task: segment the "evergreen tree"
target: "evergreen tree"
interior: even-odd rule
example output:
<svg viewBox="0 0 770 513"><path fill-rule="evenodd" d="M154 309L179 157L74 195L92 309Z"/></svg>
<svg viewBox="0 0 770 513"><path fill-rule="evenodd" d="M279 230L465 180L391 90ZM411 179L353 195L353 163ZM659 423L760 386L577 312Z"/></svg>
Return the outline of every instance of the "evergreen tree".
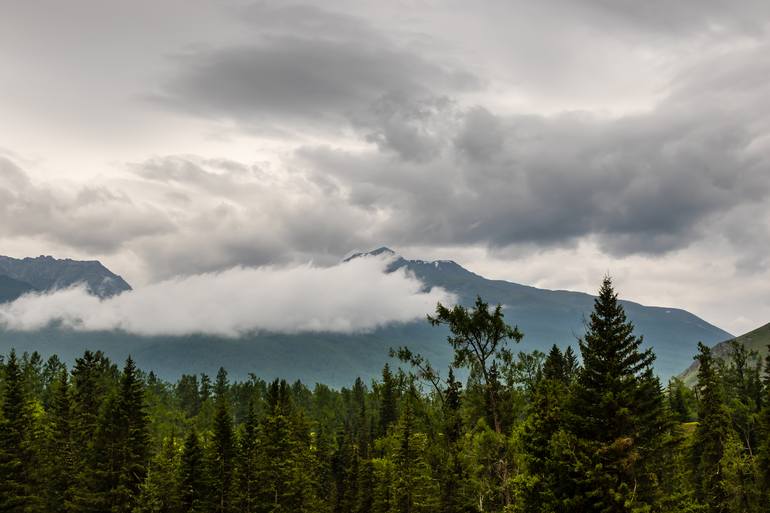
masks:
<svg viewBox="0 0 770 513"><path fill-rule="evenodd" d="M358 513L374 512L374 491L377 484L375 480L374 465L371 460L361 460L359 467L357 487L358 493L354 510Z"/></svg>
<svg viewBox="0 0 770 513"><path fill-rule="evenodd" d="M694 420L694 413L693 409L694 403L694 397L691 390L685 385L683 381L677 378L673 378L669 381L668 390L668 396L669 408L677 421L682 422L689 422Z"/></svg>
<svg viewBox="0 0 770 513"><path fill-rule="evenodd" d="M699 413L699 422L696 429L693 447L695 493L699 502L705 505L710 513L721 513L730 511L730 495L726 481L724 465L724 457L732 437L731 420L725 402L723 387L716 369L711 350L700 342L698 346L699 353L696 358L699 361L697 391L700 398Z"/></svg>
<svg viewBox="0 0 770 513"><path fill-rule="evenodd" d="M653 500L654 486L658 481L650 470L660 449L657 443L668 427L663 395L658 381L652 373L653 354L650 349L641 350L642 338L634 335L634 327L627 319L623 307L618 301L610 277L605 277L584 336L579 342L583 365L576 378L567 408L568 431L576 438L575 472L572 477L578 493L568 498L567 503L574 510L612 512L631 511L644 508Z"/></svg>
<svg viewBox="0 0 770 513"><path fill-rule="evenodd" d="M215 389L216 393L216 410L214 420L214 427L211 450L212 487L216 495L215 511L219 513L227 513L232 511L233 502L232 497L233 475L235 459L235 438L233 428L233 422L228 403L228 384L226 371L221 367L218 373Z"/></svg>
<svg viewBox="0 0 770 513"><path fill-rule="evenodd" d="M133 360L129 355L126 361L121 378L119 399L118 404L120 421L123 422L122 444L120 458L120 471L119 486L122 496L118 498L119 507L117 509L121 511L130 511L133 507L133 502L138 493L140 485L146 475L149 456L149 423L145 407L144 387Z"/></svg>
<svg viewBox="0 0 770 513"><path fill-rule="evenodd" d="M472 497L468 490L468 474L465 463L462 457L462 446L463 428L461 407L462 387L460 382L456 380L453 370L450 366L446 382L445 399L443 406L444 419L443 428L446 446L442 470L440 511L447 513L460 513L472 510Z"/></svg>
<svg viewBox="0 0 770 513"><path fill-rule="evenodd" d="M199 413L201 405L201 397L199 391L197 375L193 375L183 374L176 385L176 395L180 400L182 409L184 410L187 417L193 417Z"/></svg>
<svg viewBox="0 0 770 513"><path fill-rule="evenodd" d="M260 424L259 458L257 472L260 489L256 508L257 512L296 513L317 511L323 507L318 498L317 463L312 453L312 443L309 427L301 416L294 411L287 382L275 380L268 388L268 406L270 410Z"/></svg>
<svg viewBox="0 0 770 513"><path fill-rule="evenodd" d="M565 369L565 374L567 381L571 383L574 379L577 374L580 367L577 357L573 350L571 346L568 346L564 353Z"/></svg>
<svg viewBox="0 0 770 513"><path fill-rule="evenodd" d="M48 460L45 467L46 491L46 510L51 512L67 510L67 506L72 500L72 488L75 483L74 479L75 469L75 456L72 438L72 406L67 371L61 370L57 381L53 386L52 401L48 413L50 427L45 446Z"/></svg>
<svg viewBox="0 0 770 513"><path fill-rule="evenodd" d="M564 427L563 410L568 390L570 375L569 362L555 344L550 351L545 361L541 378L537 381L532 396L529 413L520 435L523 442L526 454L525 460L531 479L524 481L524 487L522 498L527 511L552 511L557 509L559 496L568 492L560 490L566 480L562 466L552 459L553 439L557 432Z"/></svg>
<svg viewBox="0 0 770 513"><path fill-rule="evenodd" d="M178 513L181 508L181 500L179 494L178 470L180 463L179 455L176 444L176 438L172 435L163 441L161 449L153 458L150 463L145 481L141 485L134 513Z"/></svg>
<svg viewBox="0 0 770 513"><path fill-rule="evenodd" d="M118 388L112 390L101 405L92 439L88 442L90 450L84 466L81 470L73 501L76 511L100 511L129 512L133 509L146 473L149 440L148 421L145 410L143 385L133 360L129 356L121 375Z"/></svg>
<svg viewBox="0 0 770 513"><path fill-rule="evenodd" d="M407 398L405 408L398 422L394 435L395 449L391 457L394 465L391 513L425 513L438 511L438 486L431 474L431 470L424 456L427 448L427 436L417 430L413 402L415 393L413 389Z"/></svg>
<svg viewBox="0 0 770 513"><path fill-rule="evenodd" d="M236 467L237 494L236 495L237 511L244 513L252 513L256 511L257 494L259 483L257 479L258 451L258 423L253 399L249 403L249 407L240 441Z"/></svg>
<svg viewBox="0 0 770 513"><path fill-rule="evenodd" d="M0 423L0 511L12 513L26 512L34 504L33 487L33 457L30 436L32 428L32 420L27 401L25 381L15 351L12 350L4 367L3 379L4 393Z"/></svg>
<svg viewBox="0 0 770 513"><path fill-rule="evenodd" d="M75 472L70 507L72 511L79 512L95 511L93 505L98 500L94 490L96 469L103 463L104 455L99 453L99 449L96 444L99 415L106 397L116 387L115 378L116 371L110 361L100 352L85 351L83 356L76 359L72 372L72 446L74 450ZM103 421L112 421L108 414Z"/></svg>
<svg viewBox="0 0 770 513"><path fill-rule="evenodd" d="M379 432L380 436L384 436L387 432L388 427L397 420L397 385L387 362L382 371L382 385L380 389L380 427Z"/></svg>
<svg viewBox="0 0 770 513"><path fill-rule="evenodd" d="M203 450L197 432L193 428L187 435L181 456L179 480L179 493L182 513L208 513L210 509L210 492L208 474L208 469L206 468Z"/></svg>

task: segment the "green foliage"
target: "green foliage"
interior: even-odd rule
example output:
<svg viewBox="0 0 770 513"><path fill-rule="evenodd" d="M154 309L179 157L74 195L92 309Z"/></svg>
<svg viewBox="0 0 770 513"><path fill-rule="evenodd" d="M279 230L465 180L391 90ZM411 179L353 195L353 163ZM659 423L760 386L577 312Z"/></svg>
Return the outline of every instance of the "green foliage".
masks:
<svg viewBox="0 0 770 513"><path fill-rule="evenodd" d="M34 502L34 488L35 482L33 470L34 457L31 436L32 430L32 416L28 402L23 374L14 351L12 350L3 369L3 383L4 395L2 407L2 418L0 418L0 511L24 513Z"/></svg>
<svg viewBox="0 0 770 513"><path fill-rule="evenodd" d="M661 388L652 371L654 356L651 349L641 350L642 338L634 335L634 327L627 319L609 278L605 278L601 288L584 337L579 341L583 365L572 386L565 421L566 430L575 437L573 463L576 469L572 477L576 489L567 500L575 502L575 495L583 498L574 505L594 511L634 511L650 508L656 499L656 485L660 482L654 462L662 454L660 441L666 434L669 422Z"/></svg>

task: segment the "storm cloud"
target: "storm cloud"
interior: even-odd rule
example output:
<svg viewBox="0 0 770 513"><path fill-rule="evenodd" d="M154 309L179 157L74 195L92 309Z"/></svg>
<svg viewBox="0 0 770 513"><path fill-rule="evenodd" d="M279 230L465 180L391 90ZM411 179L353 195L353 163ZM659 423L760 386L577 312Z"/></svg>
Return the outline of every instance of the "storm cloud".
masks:
<svg viewBox="0 0 770 513"><path fill-rule="evenodd" d="M392 97L415 101L432 98L437 92L452 93L480 88L480 81L471 72L422 56L373 27L364 19L307 6L269 7L257 4L244 11L244 18L255 32L252 42L221 48L192 50L175 57L171 68L177 70L165 83L155 99L170 106L201 115L235 120L251 129L282 128L299 122L304 131L317 128L344 130L349 123L366 124L371 116L377 119Z"/></svg>

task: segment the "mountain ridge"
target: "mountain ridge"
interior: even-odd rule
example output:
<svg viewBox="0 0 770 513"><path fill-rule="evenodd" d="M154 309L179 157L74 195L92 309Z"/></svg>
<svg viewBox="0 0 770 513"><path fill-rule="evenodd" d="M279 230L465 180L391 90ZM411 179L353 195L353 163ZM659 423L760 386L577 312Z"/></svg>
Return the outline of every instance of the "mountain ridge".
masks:
<svg viewBox="0 0 770 513"><path fill-rule="evenodd" d="M273 333L251 333L236 339L204 335L182 336L139 336L124 332L82 332L51 327L35 332L3 332L0 336L0 353L15 346L19 350L37 350L44 354L57 353L70 362L85 349L103 349L116 358L123 358L130 353L140 365L170 379L178 377L178 372L191 370L213 374L221 364L235 376L245 377L252 372L265 378L280 377L339 386L349 385L356 377L371 378L377 376L388 357L388 348L404 345L430 359L436 368L445 368L451 361L451 350L446 342L447 329L431 327L424 318L407 323L386 325L370 332L345 335L333 333L305 333L292 335ZM548 350L552 344L575 347L577 338L584 333L584 321L593 308L594 296L582 292L541 289L508 281L487 279L450 260L409 260L384 247L367 253L355 253L345 260L371 255L378 256L388 255L392 259L386 269L391 272L403 268L421 281L426 289L441 287L457 296L459 303L470 306L478 295L489 303L503 305L507 323L517 325L524 334L523 342L513 347L514 351ZM698 341L713 343L733 337L729 333L684 310L670 307L652 307L622 300L630 319L635 323L637 334L645 335L645 345L654 349L658 357L654 368L663 379L677 374L690 362Z"/></svg>
<svg viewBox="0 0 770 513"><path fill-rule="evenodd" d="M114 273L97 260L74 260L69 258L59 259L46 255L35 257L27 257L19 259L6 256L0 256L0 275L29 285L33 291L46 292L66 288L80 284L84 284L91 293L101 298L110 297L125 291L132 290L130 285L120 276Z"/></svg>

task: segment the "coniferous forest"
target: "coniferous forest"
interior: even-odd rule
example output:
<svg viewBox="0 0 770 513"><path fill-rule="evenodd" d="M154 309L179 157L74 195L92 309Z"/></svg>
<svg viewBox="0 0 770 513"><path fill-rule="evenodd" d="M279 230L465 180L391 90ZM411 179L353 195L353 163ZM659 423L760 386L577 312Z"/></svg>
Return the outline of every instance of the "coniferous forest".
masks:
<svg viewBox="0 0 770 513"><path fill-rule="evenodd" d="M553 347L548 354L515 350L523 335L504 318L503 310L478 299L472 308L438 306L428 322L448 327L455 361L450 369L438 369L407 347L394 348L379 380L336 390L322 384L267 382L253 375L244 381L230 381L224 368L216 376L184 375L171 384L137 368L130 358L119 366L100 352L86 352L69 368L55 356L8 353L2 360L0 435L0 512L275 512L383 513L480 512L768 512L770 481L770 365L736 343L727 362L713 357L706 345L697 347L698 382L692 390L676 379L663 386L654 373L655 356L629 322L607 277L575 350Z"/></svg>

